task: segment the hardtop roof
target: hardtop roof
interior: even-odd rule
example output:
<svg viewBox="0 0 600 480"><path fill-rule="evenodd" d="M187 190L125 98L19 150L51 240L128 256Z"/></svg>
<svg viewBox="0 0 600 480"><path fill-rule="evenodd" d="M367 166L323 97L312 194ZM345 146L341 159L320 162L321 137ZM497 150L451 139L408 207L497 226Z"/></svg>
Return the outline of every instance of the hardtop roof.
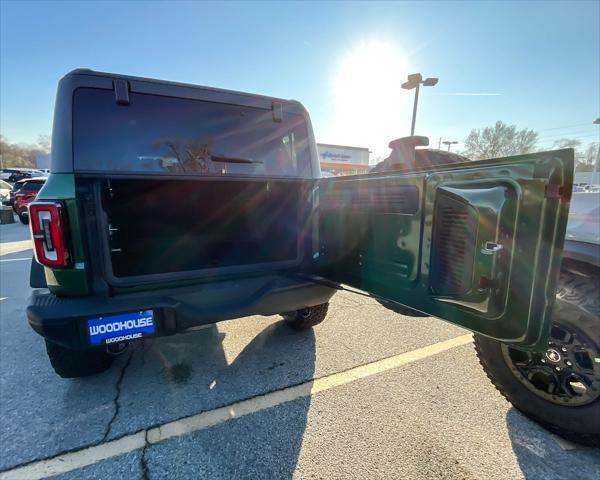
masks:
<svg viewBox="0 0 600 480"><path fill-rule="evenodd" d="M300 104L299 101L292 99L284 99L268 95L256 94L240 91L200 85L174 81L143 77L114 73L97 71L85 68L79 68L71 71L64 76L66 77L76 75L84 75L106 77L112 79L121 79L130 81L143 82L198 89L217 92L227 93L244 96L252 98L256 98L267 99L278 102Z"/></svg>

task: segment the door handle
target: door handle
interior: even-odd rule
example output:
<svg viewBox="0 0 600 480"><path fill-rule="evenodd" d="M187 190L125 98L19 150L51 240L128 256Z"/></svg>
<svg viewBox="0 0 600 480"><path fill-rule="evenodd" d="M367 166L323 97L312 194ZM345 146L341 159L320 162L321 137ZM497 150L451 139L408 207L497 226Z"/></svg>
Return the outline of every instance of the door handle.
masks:
<svg viewBox="0 0 600 480"><path fill-rule="evenodd" d="M503 248L501 244L495 242L489 241L487 241L481 251L484 254L493 254L499 251Z"/></svg>

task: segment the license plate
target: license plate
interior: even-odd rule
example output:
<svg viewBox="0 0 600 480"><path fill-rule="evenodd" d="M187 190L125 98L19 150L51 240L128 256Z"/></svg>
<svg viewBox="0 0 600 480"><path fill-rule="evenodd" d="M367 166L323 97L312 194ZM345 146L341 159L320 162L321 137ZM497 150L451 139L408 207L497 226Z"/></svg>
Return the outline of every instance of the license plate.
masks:
<svg viewBox="0 0 600 480"><path fill-rule="evenodd" d="M89 319L87 324L90 342L93 345L104 343L108 344L139 339L143 336L151 335L155 334L154 315L152 310L134 312Z"/></svg>

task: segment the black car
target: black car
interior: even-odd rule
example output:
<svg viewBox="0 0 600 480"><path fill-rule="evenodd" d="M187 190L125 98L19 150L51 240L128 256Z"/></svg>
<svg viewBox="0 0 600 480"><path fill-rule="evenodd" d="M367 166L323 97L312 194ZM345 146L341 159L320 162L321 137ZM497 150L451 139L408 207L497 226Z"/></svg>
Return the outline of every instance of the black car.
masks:
<svg viewBox="0 0 600 480"><path fill-rule="evenodd" d="M0 172L2 173L1 178L6 181L10 183L15 183L21 180L39 176L43 173L39 170L28 168L5 168Z"/></svg>

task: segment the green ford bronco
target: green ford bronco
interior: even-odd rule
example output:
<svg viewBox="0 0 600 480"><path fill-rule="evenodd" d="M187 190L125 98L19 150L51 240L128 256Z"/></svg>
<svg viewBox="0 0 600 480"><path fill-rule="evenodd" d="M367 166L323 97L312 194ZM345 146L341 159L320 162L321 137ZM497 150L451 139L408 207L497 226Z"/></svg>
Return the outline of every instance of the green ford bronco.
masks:
<svg viewBox="0 0 600 480"><path fill-rule="evenodd" d="M26 311L30 326L45 338L50 363L61 377L79 377L108 369L114 354L140 338L178 334L200 325L253 315L282 314L295 329L309 328L324 320L330 298L343 284L372 295L387 305L401 305L463 327L529 355L547 351L573 180L573 151L567 150L347 177L321 178L315 142L308 113L299 102L230 91L77 69L60 80L55 109L50 177L29 210L35 253L30 282L34 290ZM559 419L548 419L565 431L588 433L586 423L561 425Z"/></svg>

